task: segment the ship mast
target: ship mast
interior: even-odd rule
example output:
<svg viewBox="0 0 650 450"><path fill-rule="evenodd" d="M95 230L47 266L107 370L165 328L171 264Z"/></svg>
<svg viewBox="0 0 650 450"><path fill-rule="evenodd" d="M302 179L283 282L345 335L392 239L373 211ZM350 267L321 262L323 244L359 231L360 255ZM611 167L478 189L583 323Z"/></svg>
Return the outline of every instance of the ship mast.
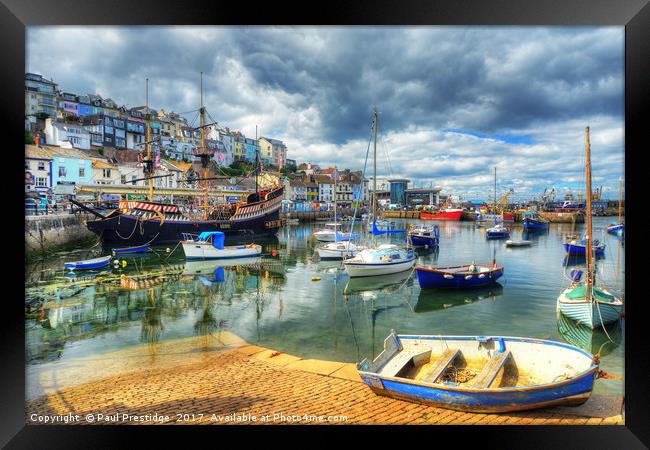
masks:
<svg viewBox="0 0 650 450"><path fill-rule="evenodd" d="M591 299L592 295L591 294L592 286L594 281L593 277L592 256L593 251L592 246L592 226L591 203L592 199L591 184L590 142L589 137L589 127L586 127L586 205L587 225L586 248L586 284L585 299Z"/></svg>
<svg viewBox="0 0 650 450"><path fill-rule="evenodd" d="M202 150L201 155L204 171L203 175L205 184L204 197L204 220L208 220L208 191L209 181L207 180L208 176L207 165L208 165L205 156L205 109L203 103L202 80L202 73L201 71L200 90L201 105L200 109L201 131L201 146Z"/></svg>
<svg viewBox="0 0 650 450"><path fill-rule="evenodd" d="M150 113L148 103L148 78L146 78L146 115L147 119L146 140L147 159L144 162L144 170L146 178L148 178L149 186L149 201L152 202L153 200L153 164L151 159L150 138Z"/></svg>
<svg viewBox="0 0 650 450"><path fill-rule="evenodd" d="M373 222L377 223L376 222L376 214L377 192L377 185L376 181L377 171L376 151L377 129L378 115L376 109L374 109L373 114L373 178L373 202L372 206L373 214ZM375 243L375 237L374 232L372 233L373 239L373 247Z"/></svg>
<svg viewBox="0 0 650 450"><path fill-rule="evenodd" d="M619 199L618 218L618 224L621 224L622 212L622 177L619 177Z"/></svg>
<svg viewBox="0 0 650 450"><path fill-rule="evenodd" d="M497 178L496 171L497 169L495 165L494 170L494 209L493 213L496 214L497 214L497 198L496 200L497 192Z"/></svg>

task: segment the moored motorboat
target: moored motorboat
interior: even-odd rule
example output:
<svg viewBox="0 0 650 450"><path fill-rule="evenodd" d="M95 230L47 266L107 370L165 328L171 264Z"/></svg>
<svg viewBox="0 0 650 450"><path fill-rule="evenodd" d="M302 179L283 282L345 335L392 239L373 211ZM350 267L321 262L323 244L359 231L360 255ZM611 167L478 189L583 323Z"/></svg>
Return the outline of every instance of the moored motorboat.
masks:
<svg viewBox="0 0 650 450"><path fill-rule="evenodd" d="M320 259L342 259L351 258L366 247L351 242L348 240L346 241L342 241L330 242L319 245L316 250L319 255Z"/></svg>
<svg viewBox="0 0 650 450"><path fill-rule="evenodd" d="M462 209L454 208L445 208L435 212L429 212L421 211L419 218L422 220L432 220L455 221L460 221L463 211Z"/></svg>
<svg viewBox="0 0 650 450"><path fill-rule="evenodd" d="M473 263L468 265L435 268L416 266L415 271L421 288L437 288L441 287L460 288L475 287L488 285L493 283L503 275L504 267L496 264L477 264Z"/></svg>
<svg viewBox="0 0 650 450"><path fill-rule="evenodd" d="M338 231L342 224L335 222L330 223L326 223L325 228L314 233L314 237L321 242L327 242L344 241L350 239L350 233L347 233Z"/></svg>
<svg viewBox="0 0 650 450"><path fill-rule="evenodd" d="M482 336L397 335L393 332L384 340L384 350L372 361L365 359L356 365L362 379L376 394L438 407L478 413L495 413L526 410L559 405L579 405L588 400L592 393L594 381L600 375L598 359L585 350L560 342L524 337Z"/></svg>
<svg viewBox="0 0 650 450"><path fill-rule="evenodd" d="M522 214L523 217L522 224L523 229L528 231L545 230L549 228L549 221L540 217L538 213L534 211L527 211Z"/></svg>
<svg viewBox="0 0 650 450"><path fill-rule="evenodd" d="M180 242L185 253L186 259L210 259L233 258L241 258L257 256L261 255L262 247L257 244L252 244L229 246L224 246L225 235L221 232L205 232L201 233L197 236L189 234L185 234L185 240Z"/></svg>
<svg viewBox="0 0 650 450"><path fill-rule="evenodd" d="M109 255L92 259L65 263L65 267L71 270L87 270L101 268L109 265L111 260L112 256Z"/></svg>
<svg viewBox="0 0 650 450"><path fill-rule="evenodd" d="M437 225L433 227L427 226L422 226L414 227L409 230L407 235L410 240L413 246L420 246L428 248L434 247L439 245L439 229Z"/></svg>
<svg viewBox="0 0 650 450"><path fill-rule="evenodd" d="M392 274L402 272L411 269L415 263L415 255L413 249L407 249L391 244L382 244L377 247L365 249L357 253L353 258L345 259L343 263L346 271L350 277L357 277L374 276Z"/></svg>
<svg viewBox="0 0 650 450"><path fill-rule="evenodd" d="M509 237L509 231L507 228L500 224L496 224L495 226L487 229L486 232L486 237L489 239L494 238L496 239Z"/></svg>

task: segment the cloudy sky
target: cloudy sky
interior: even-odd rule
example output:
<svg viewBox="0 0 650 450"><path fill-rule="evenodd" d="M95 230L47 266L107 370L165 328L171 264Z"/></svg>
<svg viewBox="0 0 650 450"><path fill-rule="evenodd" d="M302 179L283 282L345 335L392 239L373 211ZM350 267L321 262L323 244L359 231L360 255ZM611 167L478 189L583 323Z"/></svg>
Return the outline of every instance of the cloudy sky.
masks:
<svg viewBox="0 0 650 450"><path fill-rule="evenodd" d="M254 138L256 124L260 135L281 139L287 144L289 159L361 170L369 144L373 107L379 111L378 176L408 177L417 186L434 184L446 192L467 198L492 198L494 170L497 166L499 195L512 187L514 199L539 195L545 188L577 192L584 184L585 126L590 126L594 188L603 185L604 197L618 198L618 178L624 174L624 27L133 27L30 27L27 33L27 71L38 73L59 83L61 90L77 93L96 93L132 107L144 104L145 78L149 78L150 106L183 113L192 121L199 106L199 79L203 71L204 99L210 115L221 124Z"/></svg>

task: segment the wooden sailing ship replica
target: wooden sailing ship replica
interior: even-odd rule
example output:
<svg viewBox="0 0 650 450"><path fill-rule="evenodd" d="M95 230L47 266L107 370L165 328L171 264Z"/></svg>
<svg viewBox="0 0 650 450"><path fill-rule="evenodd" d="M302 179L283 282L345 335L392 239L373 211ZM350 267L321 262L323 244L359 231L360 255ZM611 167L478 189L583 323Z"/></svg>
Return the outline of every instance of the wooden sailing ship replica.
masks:
<svg viewBox="0 0 650 450"><path fill-rule="evenodd" d="M143 172L149 184L149 201L121 201L118 208L106 215L86 207L78 205L98 218L87 222L88 229L100 236L105 244L124 246L149 244L154 245L175 244L182 240L184 234L199 234L203 232L222 231L228 240L249 240L253 237L274 235L282 225L280 213L283 190L282 183L263 190L258 189L257 178L259 174L259 157L257 158L256 177L256 190L247 196L246 201L230 204L210 205L208 192L209 188L207 167L213 155L205 147L205 109L201 95L201 150L194 155L199 158L204 169L204 177L197 180L203 182L202 217L192 216L182 211L177 205L153 202L153 179L155 175L155 162L152 158L150 132L150 113L148 105L148 81L147 79L146 134L146 154L142 158Z"/></svg>

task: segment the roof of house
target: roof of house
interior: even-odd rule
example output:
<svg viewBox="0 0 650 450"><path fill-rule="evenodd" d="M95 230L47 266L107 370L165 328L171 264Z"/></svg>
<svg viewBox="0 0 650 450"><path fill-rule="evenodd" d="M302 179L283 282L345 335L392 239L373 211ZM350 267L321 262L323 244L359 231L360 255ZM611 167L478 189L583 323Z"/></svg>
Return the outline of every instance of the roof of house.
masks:
<svg viewBox="0 0 650 450"><path fill-rule="evenodd" d="M51 159L55 157L71 158L91 160L95 158L95 154L88 153L78 149L70 148L65 148L57 146L43 145L39 146L31 145L25 145L25 153L26 157L30 158Z"/></svg>
<svg viewBox="0 0 650 450"><path fill-rule="evenodd" d="M115 169L118 167L114 164L112 164L105 161L99 160L92 160L92 165L94 168L101 169Z"/></svg>

